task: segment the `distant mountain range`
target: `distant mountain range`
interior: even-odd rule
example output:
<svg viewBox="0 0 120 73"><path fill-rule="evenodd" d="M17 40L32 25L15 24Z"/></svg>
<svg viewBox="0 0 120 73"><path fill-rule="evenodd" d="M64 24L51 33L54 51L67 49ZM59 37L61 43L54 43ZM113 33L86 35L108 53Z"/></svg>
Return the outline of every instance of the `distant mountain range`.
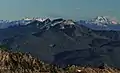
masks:
<svg viewBox="0 0 120 73"><path fill-rule="evenodd" d="M49 63L57 64L61 66L64 66L68 64L86 65L90 64L89 65L95 66L103 62L108 64L109 65L117 67L120 67L120 53L120 32L119 30L120 26L119 24L115 24L111 21L106 18L102 17L97 17L96 19L90 20L86 20L74 21L70 19L68 20L62 19L64 18L54 19L48 19L50 18L43 19L39 18L29 19L24 19L16 21L1 21L0 25L0 43L9 47L12 48L13 51L19 50L25 52L31 52L33 55L38 57L46 62L51 62Z"/></svg>
<svg viewBox="0 0 120 73"><path fill-rule="evenodd" d="M120 28L119 22L117 22L117 21L104 16L97 16L97 17L90 20L86 20L74 21L75 22L78 24L83 24L88 27L96 30L119 30ZM0 29L8 28L9 27L22 25L26 25L36 20L36 21L43 22L47 20L48 19L50 18L25 18L21 20L11 21L5 20L7 21L1 20L0 21ZM55 19L49 19L52 21L57 20Z"/></svg>

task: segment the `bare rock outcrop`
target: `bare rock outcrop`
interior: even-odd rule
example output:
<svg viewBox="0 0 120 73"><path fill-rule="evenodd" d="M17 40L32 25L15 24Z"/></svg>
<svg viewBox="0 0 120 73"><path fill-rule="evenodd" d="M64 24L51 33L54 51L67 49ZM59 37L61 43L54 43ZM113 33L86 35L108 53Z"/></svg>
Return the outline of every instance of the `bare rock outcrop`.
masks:
<svg viewBox="0 0 120 73"><path fill-rule="evenodd" d="M68 66L65 68L64 69L50 64L47 64L36 58L35 58L29 54L27 53L16 52L6 51L0 50L0 73L120 73L120 70L114 68L106 67L105 67L101 69L101 66L100 68L98 67L99 68L85 67L81 67L73 65L72 66Z"/></svg>

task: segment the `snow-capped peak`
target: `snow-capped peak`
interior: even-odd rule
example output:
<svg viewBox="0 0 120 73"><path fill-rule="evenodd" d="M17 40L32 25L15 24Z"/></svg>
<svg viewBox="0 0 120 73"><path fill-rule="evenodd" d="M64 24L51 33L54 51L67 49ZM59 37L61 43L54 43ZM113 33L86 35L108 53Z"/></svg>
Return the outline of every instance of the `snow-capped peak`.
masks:
<svg viewBox="0 0 120 73"><path fill-rule="evenodd" d="M22 19L25 20L31 20L33 19L27 18Z"/></svg>
<svg viewBox="0 0 120 73"><path fill-rule="evenodd" d="M109 21L106 17L102 16L97 16L99 17L96 17L94 21L98 23L109 23Z"/></svg>
<svg viewBox="0 0 120 73"><path fill-rule="evenodd" d="M69 19L65 21L64 20L64 24L69 25L75 25L74 21L70 19Z"/></svg>
<svg viewBox="0 0 120 73"><path fill-rule="evenodd" d="M28 20L26 21L32 20L36 20L42 22L43 22L48 18L25 18L22 20Z"/></svg>
<svg viewBox="0 0 120 73"><path fill-rule="evenodd" d="M40 22L44 22L46 19L40 18L36 18L38 19L34 19L40 21Z"/></svg>
<svg viewBox="0 0 120 73"><path fill-rule="evenodd" d="M115 20L113 20L113 19L106 16L97 16L96 18L92 19L92 22L96 24L117 24L119 23Z"/></svg>

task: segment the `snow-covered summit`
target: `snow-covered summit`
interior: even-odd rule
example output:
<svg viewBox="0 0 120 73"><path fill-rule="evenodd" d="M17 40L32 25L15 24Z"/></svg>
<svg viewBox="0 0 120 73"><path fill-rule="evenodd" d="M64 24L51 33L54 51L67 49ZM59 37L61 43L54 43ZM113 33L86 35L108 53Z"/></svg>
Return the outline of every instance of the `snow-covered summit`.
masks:
<svg viewBox="0 0 120 73"><path fill-rule="evenodd" d="M42 22L43 22L48 18L24 18L23 20L29 21L30 20L36 20Z"/></svg>
<svg viewBox="0 0 120 73"><path fill-rule="evenodd" d="M106 16L97 16L97 17L91 20L91 22L99 25L100 24L107 24L105 25L114 24L119 24L116 20Z"/></svg>

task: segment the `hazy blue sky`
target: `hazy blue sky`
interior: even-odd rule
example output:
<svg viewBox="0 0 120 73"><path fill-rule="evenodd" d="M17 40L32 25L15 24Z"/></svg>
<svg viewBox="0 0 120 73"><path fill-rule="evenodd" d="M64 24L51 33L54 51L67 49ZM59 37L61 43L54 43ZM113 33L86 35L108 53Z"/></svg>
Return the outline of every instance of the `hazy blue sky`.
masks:
<svg viewBox="0 0 120 73"><path fill-rule="evenodd" d="M81 18L83 19L92 18L99 15L112 16L116 17L119 21L120 19L120 0L0 0L0 19L8 19L12 20L16 19L20 19L26 16L29 17L60 17L76 19L81 19Z"/></svg>

